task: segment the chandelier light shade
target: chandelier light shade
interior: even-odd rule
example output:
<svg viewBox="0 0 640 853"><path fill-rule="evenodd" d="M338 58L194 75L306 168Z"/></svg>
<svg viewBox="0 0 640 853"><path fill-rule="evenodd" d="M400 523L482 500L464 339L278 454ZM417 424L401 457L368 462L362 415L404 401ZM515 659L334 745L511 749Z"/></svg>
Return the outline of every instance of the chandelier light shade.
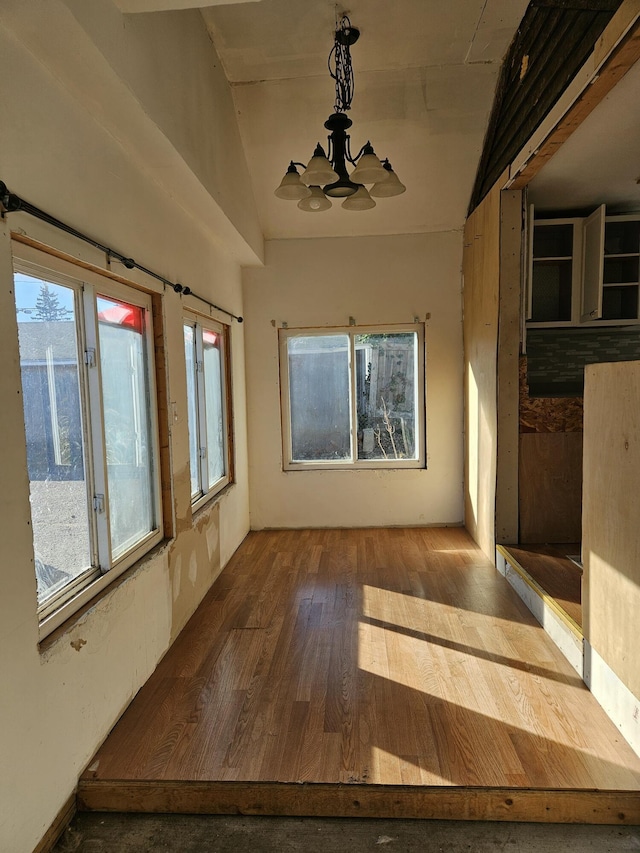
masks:
<svg viewBox="0 0 640 853"><path fill-rule="evenodd" d="M373 185L369 191L370 196L378 198L384 198L399 195L405 192L406 188L401 182L393 170L387 158L382 164L387 173L387 177L382 181Z"/></svg>
<svg viewBox="0 0 640 853"><path fill-rule="evenodd" d="M331 164L327 158L322 146L318 143L313 156L302 175L301 180L306 186L318 186L332 183L338 180L339 176L334 170Z"/></svg>
<svg viewBox="0 0 640 853"><path fill-rule="evenodd" d="M362 184L372 184L381 182L387 179L388 175L381 162L376 156L370 142L367 142L362 151L362 154L355 169L350 177L355 183Z"/></svg>
<svg viewBox="0 0 640 853"><path fill-rule="evenodd" d="M347 210L353 210L357 211L370 209L376 206L376 202L371 197L369 192L366 187L361 185L354 194L346 198L342 203L342 207Z"/></svg>
<svg viewBox="0 0 640 853"><path fill-rule="evenodd" d="M331 208L331 197L344 199L342 207L347 210L366 210L377 206L372 196L382 199L404 193L406 188L400 181L387 160L380 162L369 140L354 157L351 152L349 130L353 121L345 114L351 107L354 91L354 80L350 49L360 36L359 30L352 26L346 14L336 28L333 47L329 55L329 71L335 82L336 99L333 113L323 125L329 131L327 153L319 142L307 166L293 160L275 193L278 198L298 201L298 208L308 212L318 212ZM349 175L347 163L355 168ZM298 174L297 166L303 169L302 175ZM365 184L371 185L370 191L365 188Z"/></svg>
<svg viewBox="0 0 640 853"><path fill-rule="evenodd" d="M279 198L287 200L299 200L311 195L309 188L302 183L295 164L292 161L280 184L275 191L275 195Z"/></svg>
<svg viewBox="0 0 640 853"><path fill-rule="evenodd" d="M332 207L332 203L325 195L320 186L313 186L309 188L311 194L307 197L303 198L299 201L297 206L302 210L309 212L320 212L328 209Z"/></svg>

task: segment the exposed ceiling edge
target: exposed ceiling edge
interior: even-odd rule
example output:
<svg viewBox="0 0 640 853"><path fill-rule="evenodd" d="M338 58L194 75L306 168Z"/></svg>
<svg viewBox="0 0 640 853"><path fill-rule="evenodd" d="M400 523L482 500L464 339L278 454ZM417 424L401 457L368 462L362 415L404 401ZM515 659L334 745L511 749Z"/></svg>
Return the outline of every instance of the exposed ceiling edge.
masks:
<svg viewBox="0 0 640 853"><path fill-rule="evenodd" d="M199 9L214 6L261 2L261 0L114 0L115 5L124 13L143 13L192 9Z"/></svg>
<svg viewBox="0 0 640 853"><path fill-rule="evenodd" d="M571 99L577 98L593 75L587 66L602 62L604 52L610 54L623 33L640 11L640 0L621 0L617 13L610 11L612 3L603 4L595 0L578 4L564 0L546 1L532 0L505 58L468 212L475 209L501 174L529 144L539 128L547 124L548 115L555 115L560 105L562 110L556 124L570 106L565 95L575 81L579 89ZM536 153L533 148L528 157Z"/></svg>
<svg viewBox="0 0 640 853"><path fill-rule="evenodd" d="M556 106L511 164L509 186L517 190L526 186L553 156L561 146L640 58L640 13L637 13L632 24L615 43L610 53L604 59L597 56L596 49Z"/></svg>

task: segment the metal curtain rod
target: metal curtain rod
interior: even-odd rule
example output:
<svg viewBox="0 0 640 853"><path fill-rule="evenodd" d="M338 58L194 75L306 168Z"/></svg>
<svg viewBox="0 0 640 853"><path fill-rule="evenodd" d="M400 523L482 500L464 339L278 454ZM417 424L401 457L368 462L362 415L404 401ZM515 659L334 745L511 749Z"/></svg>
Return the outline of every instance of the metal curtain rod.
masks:
<svg viewBox="0 0 640 853"><path fill-rule="evenodd" d="M83 241L104 252L109 259L113 258L120 262L128 269L137 269L170 287L176 292L185 296L191 295L200 301L242 323L244 318L215 304L194 292L188 287L171 281L136 262L133 258L127 257L113 249L104 245L28 202L16 194L9 191L5 183L0 180L0 204L3 209L3 214L21 211L29 214Z"/></svg>

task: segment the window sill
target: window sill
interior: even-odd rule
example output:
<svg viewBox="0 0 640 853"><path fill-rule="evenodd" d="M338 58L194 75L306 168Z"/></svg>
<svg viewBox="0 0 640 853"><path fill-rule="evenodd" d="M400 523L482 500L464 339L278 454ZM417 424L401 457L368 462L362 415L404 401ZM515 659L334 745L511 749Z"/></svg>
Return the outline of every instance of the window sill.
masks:
<svg viewBox="0 0 640 853"><path fill-rule="evenodd" d="M169 539L163 539L124 571L98 591L87 601L70 614L62 623L47 630L47 620L43 620L39 626L39 633L38 650L42 655L47 652L87 618L88 614L98 606L106 597L114 592L120 585L129 581L150 561L162 556L173 540ZM98 583L104 576L93 583ZM91 585L83 590L91 589ZM55 612L50 618L55 617Z"/></svg>
<svg viewBox="0 0 640 853"><path fill-rule="evenodd" d="M194 515L201 510L215 502L228 492L228 490L235 484L227 478L224 478L225 482L216 489L211 491L206 494L201 496L191 503L191 508Z"/></svg>
<svg viewBox="0 0 640 853"><path fill-rule="evenodd" d="M414 471L425 470L427 466L422 461L410 460L403 462L394 460L382 464L378 462L367 463L363 462L356 464L346 464L338 462L334 463L330 462L317 463L313 462L307 463L291 463L283 467L283 473L310 472L308 471L323 472L381 472L404 471L410 470Z"/></svg>

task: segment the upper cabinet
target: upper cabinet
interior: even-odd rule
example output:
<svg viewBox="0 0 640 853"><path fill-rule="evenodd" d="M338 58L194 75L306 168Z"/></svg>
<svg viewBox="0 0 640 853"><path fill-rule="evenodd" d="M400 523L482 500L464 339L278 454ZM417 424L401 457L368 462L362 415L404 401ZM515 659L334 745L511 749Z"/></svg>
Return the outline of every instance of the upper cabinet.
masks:
<svg viewBox="0 0 640 853"><path fill-rule="evenodd" d="M638 321L640 276L640 214L607 216L603 204L586 218L565 218L534 221L531 209L529 221L530 228L527 300L527 323L539 325L613 324Z"/></svg>
<svg viewBox="0 0 640 853"><path fill-rule="evenodd" d="M602 319L607 320L615 319L638 320L640 268L640 219L636 216L608 218L605 223L604 246L604 263L602 297Z"/></svg>

